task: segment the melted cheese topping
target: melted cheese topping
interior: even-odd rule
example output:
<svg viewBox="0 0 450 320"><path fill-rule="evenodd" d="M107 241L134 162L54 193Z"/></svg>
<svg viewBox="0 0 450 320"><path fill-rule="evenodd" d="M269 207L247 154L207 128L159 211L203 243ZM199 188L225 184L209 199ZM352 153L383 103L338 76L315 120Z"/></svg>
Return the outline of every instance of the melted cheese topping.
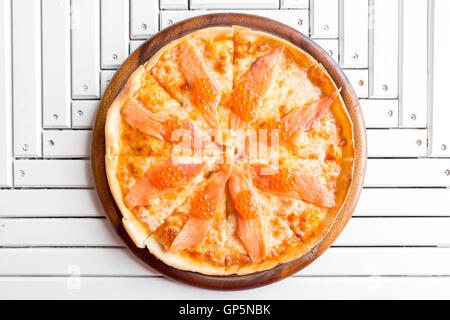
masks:
<svg viewBox="0 0 450 320"><path fill-rule="evenodd" d="M202 79L191 89L179 65L181 44L165 52L154 66L147 70L141 80L141 88L133 94L135 99L150 111L162 116L191 121L195 128L217 147L206 160L207 164L200 174L183 187L152 199L148 205L129 208L167 250L188 219L193 216L191 202L195 194L203 187L208 176L219 170L225 147L233 151L236 159L235 165L245 167L251 165L251 159L245 155L246 135L226 133L232 111L227 100L243 75L249 70L254 62L274 49L274 45L246 34L236 33L234 37L221 35L215 39L199 37L194 40L215 80L219 85L222 98L218 108L220 130L211 132L202 117L203 110L197 110L194 106L202 103L211 96L219 93L212 89L210 80ZM341 135L342 128L332 110L327 110L320 118L314 128L300 134L288 144L281 143L278 150L269 153L276 156L280 166L295 169L316 177L330 192L335 192L341 171L342 149L346 142ZM303 245L319 228L329 209L286 196L278 195L256 189L262 211L268 246L265 260L274 259L284 254L288 249ZM203 241L193 247L183 250L181 254L218 266L251 265L252 261L237 233L237 214L250 219L256 214L249 189L240 194L239 206L233 205L228 192L218 207L213 208L216 214L206 216L214 219ZM284 115L297 108L307 106L325 96L317 82L310 79L310 66L301 64L289 51L285 50L273 81L257 113L257 120L250 126L254 128L275 128ZM117 174L123 194L127 193L156 161L170 159L173 155L186 150L160 138L147 135L135 129L123 121L120 144L121 149ZM263 164L273 163L269 156L258 161ZM295 189L296 185L289 185L289 189Z"/></svg>

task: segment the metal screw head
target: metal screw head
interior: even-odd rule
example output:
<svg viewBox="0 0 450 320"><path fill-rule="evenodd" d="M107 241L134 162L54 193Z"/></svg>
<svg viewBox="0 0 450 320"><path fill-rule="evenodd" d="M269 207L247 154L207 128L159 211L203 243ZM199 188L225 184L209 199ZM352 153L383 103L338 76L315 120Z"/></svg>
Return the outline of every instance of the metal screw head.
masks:
<svg viewBox="0 0 450 320"><path fill-rule="evenodd" d="M333 56L333 51L332 50L328 50L328 54L331 56Z"/></svg>
<svg viewBox="0 0 450 320"><path fill-rule="evenodd" d="M169 25L173 24L173 21L169 19L167 22L168 26Z"/></svg>
<svg viewBox="0 0 450 320"><path fill-rule="evenodd" d="M357 60L359 57L357 53L354 53L352 57L353 60Z"/></svg>
<svg viewBox="0 0 450 320"><path fill-rule="evenodd" d="M118 60L118 55L117 54L113 54L112 57L113 60L116 61Z"/></svg>
<svg viewBox="0 0 450 320"><path fill-rule="evenodd" d="M82 110L78 110L77 113L79 117L82 117L83 115L83 111Z"/></svg>
<svg viewBox="0 0 450 320"><path fill-rule="evenodd" d="M442 144L441 146L441 150L444 151L448 150L447 149L447 145L446 144Z"/></svg>
<svg viewBox="0 0 450 320"><path fill-rule="evenodd" d="M416 115L415 114L411 114L410 118L411 118L412 121L415 121L416 119Z"/></svg>
<svg viewBox="0 0 450 320"><path fill-rule="evenodd" d="M142 30L147 30L148 26L147 28L147 24L143 23L142 23L140 27L141 27Z"/></svg>
<svg viewBox="0 0 450 320"><path fill-rule="evenodd" d="M387 85L383 85L382 88L383 91L388 91L388 86Z"/></svg>
<svg viewBox="0 0 450 320"><path fill-rule="evenodd" d="M363 80L359 80L358 83L358 84L360 87L364 86L364 81Z"/></svg>
<svg viewBox="0 0 450 320"><path fill-rule="evenodd" d="M445 175L448 176L450 175L450 170L448 169L445 170Z"/></svg>
<svg viewBox="0 0 450 320"><path fill-rule="evenodd" d="M87 92L89 88L85 83L83 86L82 84L82 90L83 92Z"/></svg>
<svg viewBox="0 0 450 320"><path fill-rule="evenodd" d="M393 111L391 110L390 109L387 113L389 117L392 117L393 115Z"/></svg>
<svg viewBox="0 0 450 320"><path fill-rule="evenodd" d="M59 117L58 114L53 114L53 116L52 116L54 120L58 120Z"/></svg>
<svg viewBox="0 0 450 320"><path fill-rule="evenodd" d="M420 139L416 140L416 142L417 146L421 146L422 145L422 141Z"/></svg>
<svg viewBox="0 0 450 320"><path fill-rule="evenodd" d="M24 177L25 175L25 171L23 170L19 170L18 174L19 174L20 177Z"/></svg>
<svg viewBox="0 0 450 320"><path fill-rule="evenodd" d="M303 25L303 19L298 19L297 24L298 25L300 26Z"/></svg>
<svg viewBox="0 0 450 320"><path fill-rule="evenodd" d="M26 144L25 143L22 147L23 152L24 151L28 151L29 150L29 146Z"/></svg>
<svg viewBox="0 0 450 320"><path fill-rule="evenodd" d="M49 140L48 142L50 146L54 146L55 144L54 140Z"/></svg>
<svg viewBox="0 0 450 320"><path fill-rule="evenodd" d="M329 30L329 26L328 25L324 25L323 28L324 31L328 31Z"/></svg>

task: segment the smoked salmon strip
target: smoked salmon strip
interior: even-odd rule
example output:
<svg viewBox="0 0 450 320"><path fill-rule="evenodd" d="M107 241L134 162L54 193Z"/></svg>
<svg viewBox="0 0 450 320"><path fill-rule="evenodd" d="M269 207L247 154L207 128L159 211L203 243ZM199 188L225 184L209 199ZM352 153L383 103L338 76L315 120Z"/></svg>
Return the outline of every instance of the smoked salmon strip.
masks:
<svg viewBox="0 0 450 320"><path fill-rule="evenodd" d="M151 199L180 188L186 185L197 175L198 175L205 165L206 164L179 164L175 163L171 160L166 160L154 163L153 163L143 176L129 191L125 197L125 202L131 207L149 205Z"/></svg>
<svg viewBox="0 0 450 320"><path fill-rule="evenodd" d="M261 105L274 80L276 74L276 70L285 47L280 47L275 49L268 54L257 59L246 73L241 77L234 90L230 99L232 114L230 121L230 127L233 129L243 128L246 123L250 123L256 120L258 109Z"/></svg>
<svg viewBox="0 0 450 320"><path fill-rule="evenodd" d="M265 226L259 201L258 196L253 189L253 184L249 178L242 169L234 167L228 182L228 187L235 210L237 213L237 233L252 261L252 262L257 263L261 262L267 254L267 243Z"/></svg>
<svg viewBox="0 0 450 320"><path fill-rule="evenodd" d="M283 136L284 140L289 140L293 138L300 133L308 131L315 127L323 113L329 109L335 100L339 95L339 90L330 95L322 98L317 102L310 105L298 108L293 110L287 114L282 118Z"/></svg>
<svg viewBox="0 0 450 320"><path fill-rule="evenodd" d="M264 191L281 196L288 196L323 207L328 208L335 207L335 194L327 189L327 188L316 176L304 174L298 170L287 168L280 168L272 174L262 174L263 166L252 166L253 172L253 181L256 187ZM265 173L269 173L271 169L266 168Z"/></svg>
<svg viewBox="0 0 450 320"><path fill-rule="evenodd" d="M212 175L204 189L201 190L196 193L192 201L192 215L187 221L172 243L169 249L170 252L176 252L183 249L190 248L202 242L206 236L209 229L215 218L218 208L220 202L224 196L226 184L231 172L231 165L224 165L222 170Z"/></svg>
<svg viewBox="0 0 450 320"><path fill-rule="evenodd" d="M194 127L193 123L187 119L182 120L171 117L156 114L143 107L136 99L132 98L126 102L122 108L123 119L132 127L142 132L147 135L163 140L174 143L180 146L188 148L211 148L212 144L201 135Z"/></svg>
<svg viewBox="0 0 450 320"><path fill-rule="evenodd" d="M332 104L339 94L339 92L336 92L323 98L317 102L306 106L294 109L288 113L279 121L267 122L260 125L258 136L258 141L265 144L270 147L273 141L276 143L280 142L288 143L291 141L301 133L308 131L315 127L320 118L323 114ZM267 131L262 131L261 129L265 130Z"/></svg>
<svg viewBox="0 0 450 320"><path fill-rule="evenodd" d="M189 40L183 44L183 45L179 60L180 68L186 79L190 88L192 88L192 103L199 109L207 123L213 128L218 128L219 124L217 107L218 107L221 97L221 93L220 88L211 71L205 61L200 51L193 40Z"/></svg>

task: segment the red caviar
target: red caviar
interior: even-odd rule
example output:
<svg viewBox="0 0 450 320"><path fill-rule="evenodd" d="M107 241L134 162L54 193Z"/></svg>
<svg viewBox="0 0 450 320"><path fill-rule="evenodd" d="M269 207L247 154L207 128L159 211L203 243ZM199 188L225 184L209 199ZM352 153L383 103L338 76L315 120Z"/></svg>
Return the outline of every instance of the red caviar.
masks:
<svg viewBox="0 0 450 320"><path fill-rule="evenodd" d="M179 185L186 178L186 174L184 170L181 166L175 166L169 166L158 171L151 177L151 181L153 185L157 188L161 190L168 188L175 187Z"/></svg>
<svg viewBox="0 0 450 320"><path fill-rule="evenodd" d="M242 218L248 220L255 218L257 214L257 205L253 197L252 193L248 190L243 190L238 193L235 198L233 202L234 206L235 209Z"/></svg>
<svg viewBox="0 0 450 320"><path fill-rule="evenodd" d="M293 191L294 191L297 184L297 178L296 173L286 168L284 168L279 170L276 174L270 176L269 185L270 189L281 192L286 193Z"/></svg>
<svg viewBox="0 0 450 320"><path fill-rule="evenodd" d="M204 108L210 103L216 99L216 97L219 93L217 89L211 79L205 78L207 79L200 79L196 80L193 86L192 91L192 96L194 104L199 107Z"/></svg>
<svg viewBox="0 0 450 320"><path fill-rule="evenodd" d="M217 199L212 197L205 192L205 190L196 193L192 201L192 208L191 212L193 216L202 219L210 219L215 215L217 207Z"/></svg>
<svg viewBox="0 0 450 320"><path fill-rule="evenodd" d="M243 120L247 122L250 122L256 119L257 113L258 101L258 97L248 84L243 83L238 85L233 92L230 102L232 112L238 116Z"/></svg>
<svg viewBox="0 0 450 320"><path fill-rule="evenodd" d="M174 132L181 129L185 129L185 125L183 121L178 119L173 119L175 120L168 120L164 122L164 126L166 130L166 137L169 141L177 143L181 142L183 139L183 132L179 132L179 134L174 136Z"/></svg>

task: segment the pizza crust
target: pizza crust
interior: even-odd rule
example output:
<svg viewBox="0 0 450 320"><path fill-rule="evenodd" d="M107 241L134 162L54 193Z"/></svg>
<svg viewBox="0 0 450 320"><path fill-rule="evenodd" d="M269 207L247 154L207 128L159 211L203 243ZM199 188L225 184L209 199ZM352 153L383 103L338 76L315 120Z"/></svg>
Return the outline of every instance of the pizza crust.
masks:
<svg viewBox="0 0 450 320"><path fill-rule="evenodd" d="M342 128L341 134L347 143L343 148L343 157L347 163L342 168L341 177L338 183L337 202L340 206L329 210L321 228L306 242L290 248L280 256L270 259L258 264L242 265L235 265L224 267L218 267L207 262L194 259L185 252L173 253L168 252L128 208L123 201L124 196L117 175L120 150L120 137L123 125L120 111L123 103L140 88L142 75L151 70L161 57L166 52L192 37L203 37L223 35L228 35L238 32L264 40L273 47L285 46L288 51L301 65L310 70L310 77L320 82L320 87L324 95L332 92L338 89L326 70L307 53L290 43L284 40L264 32L255 31L242 27L234 26L232 27L216 27L203 29L173 41L162 48L146 63L135 70L121 91L108 110L105 128L106 148L105 164L107 176L111 192L123 216L123 225L137 247L142 248L147 247L152 254L165 263L177 269L198 272L209 275L243 275L270 269L280 264L289 262L304 255L312 254L311 250L329 231L339 213L346 198L353 174L353 161L355 153L353 139L353 126L341 95L332 106L332 111Z"/></svg>

